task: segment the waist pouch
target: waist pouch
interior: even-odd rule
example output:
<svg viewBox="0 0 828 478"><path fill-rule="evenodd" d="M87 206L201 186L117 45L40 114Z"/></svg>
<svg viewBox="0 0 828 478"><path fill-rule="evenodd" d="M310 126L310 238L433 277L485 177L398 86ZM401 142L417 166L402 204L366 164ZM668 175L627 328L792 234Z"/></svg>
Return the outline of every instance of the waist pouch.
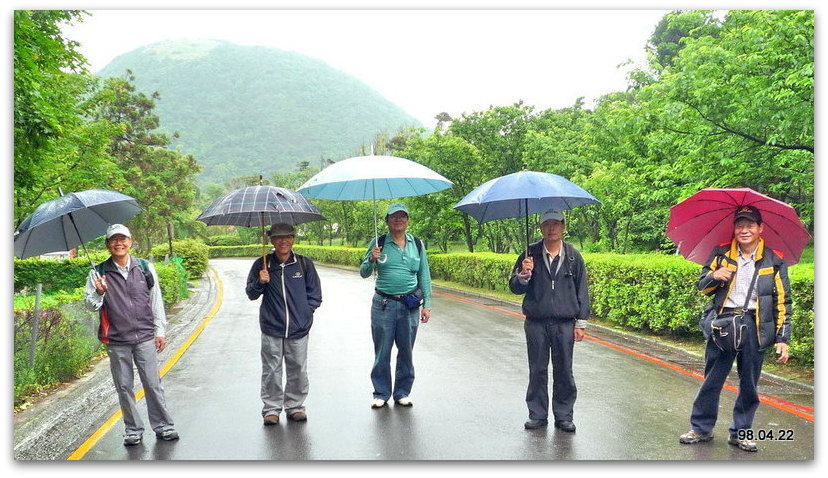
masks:
<svg viewBox="0 0 828 478"><path fill-rule="evenodd" d="M723 314L715 317L710 324L710 335L715 345L721 350L727 352L738 352L742 350L744 342L747 325L742 323L743 316L734 314Z"/></svg>
<svg viewBox="0 0 828 478"><path fill-rule="evenodd" d="M384 297L401 302L410 310L419 308L423 299L423 293L421 288L417 287L412 291L406 294L401 294L397 295L391 294L387 294L376 289L375 290L376 293Z"/></svg>

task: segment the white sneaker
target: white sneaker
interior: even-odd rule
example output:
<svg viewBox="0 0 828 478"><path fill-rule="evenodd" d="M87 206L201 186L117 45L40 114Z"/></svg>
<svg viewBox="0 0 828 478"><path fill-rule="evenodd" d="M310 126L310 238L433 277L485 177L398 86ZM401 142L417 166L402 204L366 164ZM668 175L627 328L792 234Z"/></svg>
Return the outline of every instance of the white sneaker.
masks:
<svg viewBox="0 0 828 478"><path fill-rule="evenodd" d="M396 402L395 403L400 406L409 407L413 405L413 403L409 397L407 396L406 396L394 401Z"/></svg>
<svg viewBox="0 0 828 478"><path fill-rule="evenodd" d="M377 399L373 399L371 403L371 408L377 409L385 406L387 402L386 400Z"/></svg>

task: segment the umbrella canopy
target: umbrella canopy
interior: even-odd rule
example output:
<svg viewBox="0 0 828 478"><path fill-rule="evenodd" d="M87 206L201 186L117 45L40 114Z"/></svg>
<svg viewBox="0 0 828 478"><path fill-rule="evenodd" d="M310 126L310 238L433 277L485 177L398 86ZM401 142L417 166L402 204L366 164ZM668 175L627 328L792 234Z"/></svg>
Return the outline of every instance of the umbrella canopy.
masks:
<svg viewBox="0 0 828 478"><path fill-rule="evenodd" d="M235 190L215 200L197 219L208 225L219 225L260 226L262 231L262 247L263 267L267 268L266 255L266 240L264 230L265 224L286 223L293 225L325 219L318 209L300 194L289 189L266 185L258 185Z"/></svg>
<svg viewBox="0 0 828 478"><path fill-rule="evenodd" d="M549 173L524 170L490 180L477 187L457 203L453 208L467 213L482 223L498 219L526 217L530 214L542 213L549 209L565 210L588 204L601 204L598 200L579 186L560 176Z"/></svg>
<svg viewBox="0 0 828 478"><path fill-rule="evenodd" d="M380 155L369 155L349 158L335 163L319 172L303 184L297 191L311 198L334 200L370 200L396 198L428 194L448 188L452 185L451 181L425 166L404 158Z"/></svg>
<svg viewBox="0 0 828 478"><path fill-rule="evenodd" d="M542 213L550 209L565 210L588 204L601 204L598 200L579 186L560 176L549 173L524 170L490 180L475 188L456 204L454 208L469 214L481 223L499 219L524 217L526 221L526 246L528 251L529 237L529 214Z"/></svg>
<svg viewBox="0 0 828 478"><path fill-rule="evenodd" d="M209 205L197 219L209 225L263 226L282 222L295 225L325 219L318 209L299 193L283 188L264 185L257 185L236 190L218 198Z"/></svg>
<svg viewBox="0 0 828 478"><path fill-rule="evenodd" d="M711 188L702 190L671 208L666 235L678 245L678 251L687 259L702 265L707 261L712 250L717 246L731 241L733 237L735 211L742 206L753 206L760 210L763 223L763 237L767 247L781 252L787 264L792 265L797 263L805 246L811 237L799 218L793 207L783 202L759 193L749 188L725 189L715 189Z"/></svg>
<svg viewBox="0 0 828 478"><path fill-rule="evenodd" d="M118 223L125 223L142 210L134 198L114 191L98 189L69 193L58 198L41 204L33 213L23 220L14 233L14 255L22 259L52 252L68 250L105 234L108 225Z"/></svg>
<svg viewBox="0 0 828 478"><path fill-rule="evenodd" d="M377 237L377 223L376 200L422 195L440 191L450 187L452 182L429 168L413 161L399 157L380 155L368 155L349 158L335 163L319 172L296 190L312 198L332 200L374 200L374 221L375 237Z"/></svg>

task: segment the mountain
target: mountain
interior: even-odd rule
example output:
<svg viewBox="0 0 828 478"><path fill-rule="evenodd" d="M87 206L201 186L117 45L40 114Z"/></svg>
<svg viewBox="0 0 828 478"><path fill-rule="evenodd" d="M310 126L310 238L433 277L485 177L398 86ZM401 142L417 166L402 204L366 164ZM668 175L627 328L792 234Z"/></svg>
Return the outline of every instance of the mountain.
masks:
<svg viewBox="0 0 828 478"><path fill-rule="evenodd" d="M395 132L401 127L422 126L417 120L360 81L319 60L301 54L268 47L242 46L222 41L198 40L161 42L139 48L119 56L96 74L101 77L123 76L128 68L135 74L135 86L146 95L156 91L161 94L155 109L161 120L160 130L168 134L177 132L181 135L172 145L195 157L204 168L198 179L200 183L221 182L234 177L294 171L299 162L306 161L317 167L323 158L337 160L360 154L359 148L369 143L379 131Z"/></svg>

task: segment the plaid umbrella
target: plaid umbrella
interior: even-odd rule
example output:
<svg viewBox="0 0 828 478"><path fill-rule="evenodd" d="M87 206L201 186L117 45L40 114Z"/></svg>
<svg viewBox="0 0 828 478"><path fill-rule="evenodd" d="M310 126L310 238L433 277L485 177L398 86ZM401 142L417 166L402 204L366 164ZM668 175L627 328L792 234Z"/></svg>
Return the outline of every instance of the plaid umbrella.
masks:
<svg viewBox="0 0 828 478"><path fill-rule="evenodd" d="M286 223L295 225L325 219L318 209L299 193L283 188L273 186L259 185L248 187L233 191L217 199L196 219L209 225L261 226L263 242L263 257L266 256L266 240L264 234L264 224Z"/></svg>

